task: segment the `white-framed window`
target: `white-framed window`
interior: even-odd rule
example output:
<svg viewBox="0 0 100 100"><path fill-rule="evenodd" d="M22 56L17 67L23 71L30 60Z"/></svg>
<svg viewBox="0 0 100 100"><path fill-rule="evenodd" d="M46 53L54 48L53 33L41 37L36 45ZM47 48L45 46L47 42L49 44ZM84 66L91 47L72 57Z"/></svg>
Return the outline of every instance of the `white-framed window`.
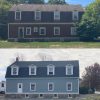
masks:
<svg viewBox="0 0 100 100"><path fill-rule="evenodd" d="M34 32L38 32L38 27L34 27Z"/></svg>
<svg viewBox="0 0 100 100"><path fill-rule="evenodd" d="M71 27L71 35L77 35L77 27Z"/></svg>
<svg viewBox="0 0 100 100"><path fill-rule="evenodd" d="M41 11L35 11L35 20L41 20Z"/></svg>
<svg viewBox="0 0 100 100"><path fill-rule="evenodd" d="M72 18L74 21L78 20L79 19L79 15L78 11L73 11Z"/></svg>
<svg viewBox="0 0 100 100"><path fill-rule="evenodd" d="M46 28L44 27L40 27L39 34L42 35L46 35Z"/></svg>
<svg viewBox="0 0 100 100"><path fill-rule="evenodd" d="M30 91L36 91L36 83L30 83Z"/></svg>
<svg viewBox="0 0 100 100"><path fill-rule="evenodd" d="M21 11L15 11L15 20L21 20Z"/></svg>
<svg viewBox="0 0 100 100"><path fill-rule="evenodd" d="M36 68L37 69L35 65L31 65L30 67L29 65L29 75L36 75L36 70L37 72Z"/></svg>
<svg viewBox="0 0 100 100"><path fill-rule="evenodd" d="M48 65L47 68L47 75L55 75L55 66L53 65Z"/></svg>
<svg viewBox="0 0 100 100"><path fill-rule="evenodd" d="M72 91L72 82L67 82L66 85L67 90L66 88L67 91Z"/></svg>
<svg viewBox="0 0 100 100"><path fill-rule="evenodd" d="M69 64L67 65L66 66L66 75L73 75L73 65Z"/></svg>
<svg viewBox="0 0 100 100"><path fill-rule="evenodd" d="M11 75L18 75L19 68L17 66L13 66L11 69Z"/></svg>
<svg viewBox="0 0 100 100"><path fill-rule="evenodd" d="M54 20L60 20L60 12L58 11L54 11Z"/></svg>
<svg viewBox="0 0 100 100"><path fill-rule="evenodd" d="M60 27L54 27L54 35L60 35Z"/></svg>
<svg viewBox="0 0 100 100"><path fill-rule="evenodd" d="M26 35L31 35L31 27L26 27Z"/></svg>
<svg viewBox="0 0 100 100"><path fill-rule="evenodd" d="M53 82L49 82L48 85L48 91L54 91L54 83Z"/></svg>

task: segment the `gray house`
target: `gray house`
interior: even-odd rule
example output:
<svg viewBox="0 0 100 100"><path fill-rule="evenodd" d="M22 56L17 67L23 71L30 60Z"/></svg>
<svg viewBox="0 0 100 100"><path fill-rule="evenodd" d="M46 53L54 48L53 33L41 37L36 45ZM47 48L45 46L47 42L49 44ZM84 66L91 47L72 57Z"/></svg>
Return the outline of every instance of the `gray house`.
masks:
<svg viewBox="0 0 100 100"><path fill-rule="evenodd" d="M79 61L15 61L14 63L7 67L6 78L6 96L9 97L14 97L16 96L20 98L20 97L33 98L69 98L77 96L79 93Z"/></svg>

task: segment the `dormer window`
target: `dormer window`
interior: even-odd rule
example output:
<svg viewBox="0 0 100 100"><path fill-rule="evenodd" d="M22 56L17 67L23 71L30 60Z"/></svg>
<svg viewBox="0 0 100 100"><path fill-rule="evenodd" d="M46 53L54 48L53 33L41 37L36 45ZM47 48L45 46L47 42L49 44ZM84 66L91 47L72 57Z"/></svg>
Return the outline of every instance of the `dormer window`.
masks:
<svg viewBox="0 0 100 100"><path fill-rule="evenodd" d="M12 67L11 70L11 75L18 75L18 70L20 69L16 66L14 67Z"/></svg>
<svg viewBox="0 0 100 100"><path fill-rule="evenodd" d="M41 20L41 11L35 11L35 20Z"/></svg>
<svg viewBox="0 0 100 100"><path fill-rule="evenodd" d="M21 20L21 12L20 11L16 11L15 14L15 20Z"/></svg>
<svg viewBox="0 0 100 100"><path fill-rule="evenodd" d="M29 65L29 75L36 75L36 66L35 65L31 65L30 67Z"/></svg>
<svg viewBox="0 0 100 100"><path fill-rule="evenodd" d="M73 65L68 64L66 67L66 75L73 75Z"/></svg>
<svg viewBox="0 0 100 100"><path fill-rule="evenodd" d="M54 20L60 20L60 12L59 11L55 11L54 14Z"/></svg>
<svg viewBox="0 0 100 100"><path fill-rule="evenodd" d="M47 75L54 75L55 73L55 66L53 65L48 65L47 68Z"/></svg>
<svg viewBox="0 0 100 100"><path fill-rule="evenodd" d="M78 20L79 16L78 15L78 11L74 11L73 14L72 18L74 21Z"/></svg>

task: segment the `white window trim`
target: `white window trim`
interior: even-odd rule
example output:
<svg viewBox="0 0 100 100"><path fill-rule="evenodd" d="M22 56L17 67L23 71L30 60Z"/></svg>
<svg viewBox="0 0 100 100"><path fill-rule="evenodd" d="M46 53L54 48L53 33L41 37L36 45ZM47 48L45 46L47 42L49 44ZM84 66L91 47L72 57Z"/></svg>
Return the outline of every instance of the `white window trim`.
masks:
<svg viewBox="0 0 100 100"><path fill-rule="evenodd" d="M66 64L66 75L73 75L73 65L68 64L67 66ZM68 74L68 67L71 67L71 74Z"/></svg>
<svg viewBox="0 0 100 100"><path fill-rule="evenodd" d="M53 75L55 75L55 66L51 64L52 65L48 65L47 68L47 75L51 75L49 73L49 71L50 73L49 68L53 68Z"/></svg>
<svg viewBox="0 0 100 100"><path fill-rule="evenodd" d="M73 34L73 30L72 32L73 28L76 28L77 30L77 27L71 27L71 35L73 36L77 35L77 33Z"/></svg>
<svg viewBox="0 0 100 100"><path fill-rule="evenodd" d="M72 17L73 21L75 21L79 20L79 12L77 11L73 11L72 13ZM77 12L77 19L74 18L74 13Z"/></svg>
<svg viewBox="0 0 100 100"><path fill-rule="evenodd" d="M15 20L21 20L21 11L15 11ZM16 19L16 13L19 12L20 14L20 19Z"/></svg>
<svg viewBox="0 0 100 100"><path fill-rule="evenodd" d="M26 27L26 35L31 35L31 27ZM30 29L30 34L27 34L27 30Z"/></svg>
<svg viewBox="0 0 100 100"><path fill-rule="evenodd" d="M40 20L41 20L41 11L36 11L35 12L35 20L39 21ZM40 19L38 19L37 20L36 13L39 12L40 14Z"/></svg>
<svg viewBox="0 0 100 100"><path fill-rule="evenodd" d="M38 27L34 27L34 32L38 32Z"/></svg>
<svg viewBox="0 0 100 100"><path fill-rule="evenodd" d="M17 83L17 92L19 88L19 84L21 84L22 88L22 93L23 91L23 83Z"/></svg>
<svg viewBox="0 0 100 100"><path fill-rule="evenodd" d="M31 65L30 67L29 65L29 75L37 75L36 74L37 69L35 65ZM35 73L33 74L31 72L31 68L34 68L35 69Z"/></svg>
<svg viewBox="0 0 100 100"><path fill-rule="evenodd" d="M60 20L60 12L59 11L54 11L54 20ZM57 18L55 17L56 13L57 12L59 13L59 18Z"/></svg>
<svg viewBox="0 0 100 100"><path fill-rule="evenodd" d="M15 67L11 67L11 75L18 75L19 69L17 66L13 66ZM13 68L16 68L17 70L17 74L13 74Z"/></svg>
<svg viewBox="0 0 100 100"><path fill-rule="evenodd" d="M46 35L46 28L44 27L40 27L39 32L40 35ZM41 34L41 29L44 29L44 34Z"/></svg>
<svg viewBox="0 0 100 100"><path fill-rule="evenodd" d="M54 91L54 83L53 82L49 82L48 85L48 91ZM52 84L53 85L53 89L51 90L49 90L49 84Z"/></svg>
<svg viewBox="0 0 100 100"><path fill-rule="evenodd" d="M66 90L68 91L72 91L73 86L72 88L72 82L67 82L66 85ZM71 84L71 90L68 90L68 84Z"/></svg>
<svg viewBox="0 0 100 100"><path fill-rule="evenodd" d="M54 35L60 35L60 27L54 27ZM59 34L55 34L55 29L58 29L59 30Z"/></svg>
<svg viewBox="0 0 100 100"><path fill-rule="evenodd" d="M36 83L30 83L30 91L36 91ZM31 85L34 84L35 86L35 90L31 90Z"/></svg>

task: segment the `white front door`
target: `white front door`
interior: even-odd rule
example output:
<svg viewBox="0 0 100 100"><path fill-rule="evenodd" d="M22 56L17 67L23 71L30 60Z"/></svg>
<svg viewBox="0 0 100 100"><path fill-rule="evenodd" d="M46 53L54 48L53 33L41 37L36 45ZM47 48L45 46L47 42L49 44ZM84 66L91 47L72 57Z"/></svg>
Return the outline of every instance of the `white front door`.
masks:
<svg viewBox="0 0 100 100"><path fill-rule="evenodd" d="M23 91L23 84L22 83L18 83L18 93L22 93Z"/></svg>

